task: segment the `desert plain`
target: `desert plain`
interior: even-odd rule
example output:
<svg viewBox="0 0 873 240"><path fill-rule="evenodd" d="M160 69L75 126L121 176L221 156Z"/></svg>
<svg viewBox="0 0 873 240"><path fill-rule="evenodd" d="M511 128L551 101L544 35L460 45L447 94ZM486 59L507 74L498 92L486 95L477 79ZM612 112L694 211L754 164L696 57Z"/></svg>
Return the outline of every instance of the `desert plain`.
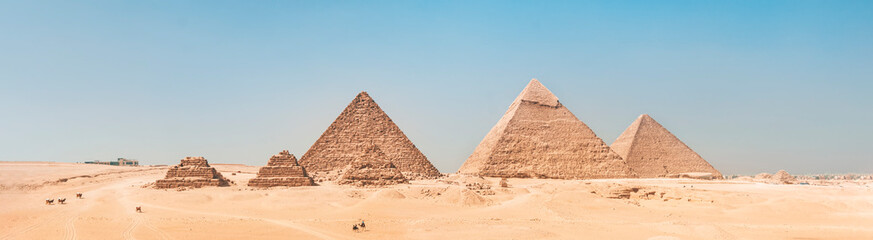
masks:
<svg viewBox="0 0 873 240"><path fill-rule="evenodd" d="M259 166L211 164L234 184L228 187L159 189L153 187L155 180L165 177L167 167L132 167L46 162L0 162L0 239L869 239L873 238L873 182L860 180L822 181L807 185L787 185L756 182L746 179L722 180L671 179L666 178L573 180L508 178L506 187L500 185L500 179L451 174L429 180L413 180L409 183L379 187L358 187L318 181L317 186L258 188L247 187L245 183L256 176ZM46 205L44 199L66 197L66 204ZM368 228L353 232L351 226L364 220ZM75 197L77 192L83 192L82 200ZM143 209L142 214L135 211L137 205Z"/></svg>

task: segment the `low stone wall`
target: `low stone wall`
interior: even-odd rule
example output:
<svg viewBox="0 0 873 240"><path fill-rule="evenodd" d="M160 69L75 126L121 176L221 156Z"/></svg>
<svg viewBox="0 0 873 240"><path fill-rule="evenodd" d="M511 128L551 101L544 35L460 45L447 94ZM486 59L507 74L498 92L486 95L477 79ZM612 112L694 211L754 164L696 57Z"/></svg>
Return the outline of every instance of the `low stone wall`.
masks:
<svg viewBox="0 0 873 240"><path fill-rule="evenodd" d="M300 186L313 186L314 184L313 180L308 177L278 177L260 178L261 177L252 179L248 182L248 186L253 187L260 187L264 188L268 187L285 186L295 187Z"/></svg>
<svg viewBox="0 0 873 240"><path fill-rule="evenodd" d="M170 179L161 179L156 181L155 186L158 188L169 188L192 187L197 188L211 186L229 186L229 182L218 179L191 178L172 178Z"/></svg>

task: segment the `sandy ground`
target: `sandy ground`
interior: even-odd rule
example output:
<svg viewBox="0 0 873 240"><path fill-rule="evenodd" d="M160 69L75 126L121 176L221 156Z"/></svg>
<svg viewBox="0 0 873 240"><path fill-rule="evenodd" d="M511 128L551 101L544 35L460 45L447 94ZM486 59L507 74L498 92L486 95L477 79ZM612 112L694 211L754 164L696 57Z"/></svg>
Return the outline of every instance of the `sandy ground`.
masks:
<svg viewBox="0 0 873 240"><path fill-rule="evenodd" d="M324 183L316 187L253 189L244 186L259 168L251 166L213 164L237 185L180 191L142 187L164 176L166 168L100 166L62 163L0 162L0 239L873 239L873 182L853 182L832 186L774 185L748 182L663 179L568 180L509 179L509 188L499 187L499 180L457 176L383 188L357 188ZM67 197L67 204L44 205L44 200L51 197ZM350 227L360 219L366 220L368 229L354 233ZM84 199L75 199L75 192L84 192ZM135 213L135 206L142 206L144 213ZM64 182L57 182L61 178L71 178Z"/></svg>

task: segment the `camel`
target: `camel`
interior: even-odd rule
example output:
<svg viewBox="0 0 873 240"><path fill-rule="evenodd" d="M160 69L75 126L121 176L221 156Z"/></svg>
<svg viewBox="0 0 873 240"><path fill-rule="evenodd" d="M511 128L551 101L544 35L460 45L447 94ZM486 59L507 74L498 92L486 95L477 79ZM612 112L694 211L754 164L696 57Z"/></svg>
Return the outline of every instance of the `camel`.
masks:
<svg viewBox="0 0 873 240"><path fill-rule="evenodd" d="M53 204L54 200L55 199L46 199L46 205L50 205Z"/></svg>
<svg viewBox="0 0 873 240"><path fill-rule="evenodd" d="M363 220L362 220L360 224L360 228L363 229L367 228L366 227L366 226Z"/></svg>
<svg viewBox="0 0 873 240"><path fill-rule="evenodd" d="M142 211L141 206L136 206L136 212L141 213L142 213Z"/></svg>
<svg viewBox="0 0 873 240"><path fill-rule="evenodd" d="M358 226L359 225L355 224L352 229L354 230L352 231L358 232L359 230Z"/></svg>
<svg viewBox="0 0 873 240"><path fill-rule="evenodd" d="M65 204L65 200L67 199L64 198L58 198L58 203L61 204Z"/></svg>
<svg viewBox="0 0 873 240"><path fill-rule="evenodd" d="M83 194L81 192L77 192L76 195L77 198L82 199L83 198Z"/></svg>

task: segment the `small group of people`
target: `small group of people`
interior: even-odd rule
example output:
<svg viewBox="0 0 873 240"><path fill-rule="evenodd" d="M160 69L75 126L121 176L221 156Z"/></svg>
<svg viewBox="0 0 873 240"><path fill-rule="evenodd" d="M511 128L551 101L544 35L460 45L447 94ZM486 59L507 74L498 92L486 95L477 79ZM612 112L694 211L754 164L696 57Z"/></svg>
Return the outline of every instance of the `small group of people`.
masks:
<svg viewBox="0 0 873 240"><path fill-rule="evenodd" d="M360 224L354 224L352 230L356 232L358 232L365 229L366 227L365 221L361 220Z"/></svg>

